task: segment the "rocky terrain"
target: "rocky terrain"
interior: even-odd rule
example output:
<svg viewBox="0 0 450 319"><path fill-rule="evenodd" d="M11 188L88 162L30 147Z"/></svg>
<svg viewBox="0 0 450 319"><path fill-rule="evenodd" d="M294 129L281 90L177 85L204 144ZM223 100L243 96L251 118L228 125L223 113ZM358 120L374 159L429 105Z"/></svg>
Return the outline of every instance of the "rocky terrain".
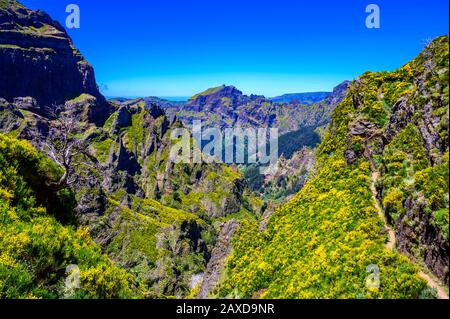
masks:
<svg viewBox="0 0 450 319"><path fill-rule="evenodd" d="M448 288L449 251L448 146L448 36L440 37L431 42L417 58L393 72L367 72L352 82L344 82L319 101L311 97L306 101L275 102L262 96L246 95L233 86L220 86L195 95L187 103L177 104L155 98L120 99L106 100L98 90L93 69L74 45L62 26L43 12L30 10L13 0L0 0L0 298L429 298L438 296L418 274L425 273ZM170 137L174 129L186 127L196 119L204 120L204 125L218 127L279 127L281 152L277 171L262 177L257 166L238 167L221 163L177 163L168 156L177 141ZM68 265L77 265L80 271L81 289L72 289L64 284ZM380 288L367 288L367 266L375 264L381 270Z"/></svg>
<svg viewBox="0 0 450 319"><path fill-rule="evenodd" d="M344 98L350 82L346 81L339 85L330 93L306 93L302 95L304 99L297 99L287 103L275 102L262 96L253 95L247 96L233 86L223 86L212 88L191 97L187 104L174 105L164 107L171 116L175 116L186 125L191 125L194 120L201 120L204 126L215 127L223 129L227 127L249 127L253 128L276 127L280 129L279 148L279 153L282 157L278 165L284 168L279 170L276 176L264 176L260 174L258 165L243 165L243 172L251 189L267 200L285 201L287 197L296 193L305 184L309 170L312 166L312 149L320 143L320 132L329 123L333 110ZM304 158L309 164L305 166L299 158ZM289 164L284 161L286 157Z"/></svg>

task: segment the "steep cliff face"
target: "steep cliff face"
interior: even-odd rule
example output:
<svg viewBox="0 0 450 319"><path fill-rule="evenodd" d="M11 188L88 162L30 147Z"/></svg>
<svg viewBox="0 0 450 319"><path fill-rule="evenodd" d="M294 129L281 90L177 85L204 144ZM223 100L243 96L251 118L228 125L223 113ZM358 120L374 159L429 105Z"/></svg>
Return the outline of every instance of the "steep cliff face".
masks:
<svg viewBox="0 0 450 319"><path fill-rule="evenodd" d="M395 224L398 240L398 248L419 262L423 263L440 279L447 285L449 284L449 242L448 229L449 225L448 178L448 135L449 121L448 76L449 72L448 37L441 37L429 44L422 54L404 67L411 73L411 92L395 103L384 134L385 138L383 151L379 150L383 158L382 168L383 177L378 186L387 214Z"/></svg>
<svg viewBox="0 0 450 319"><path fill-rule="evenodd" d="M239 227L239 223L235 220L231 220L221 225L218 235L217 243L214 248L210 259L207 265L206 270L202 278L199 292L196 297L200 299L212 298L218 292L214 290L220 283L220 277L224 275L226 261L232 249L232 241L235 231Z"/></svg>
<svg viewBox="0 0 450 319"><path fill-rule="evenodd" d="M74 46L63 27L44 12L30 10L13 1L0 7L0 96L11 102L20 97L34 97L38 106L33 111L41 115L49 115L47 109L77 98L83 94L88 94L97 100L92 107L96 110L91 112L89 120L96 123L100 123L109 115L110 109L98 90L93 69Z"/></svg>

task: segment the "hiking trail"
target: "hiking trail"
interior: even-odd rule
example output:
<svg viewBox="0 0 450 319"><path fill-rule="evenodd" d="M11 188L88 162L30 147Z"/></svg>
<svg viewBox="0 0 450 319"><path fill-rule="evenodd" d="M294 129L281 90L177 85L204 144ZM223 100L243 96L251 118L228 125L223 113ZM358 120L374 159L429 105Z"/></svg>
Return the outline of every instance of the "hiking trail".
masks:
<svg viewBox="0 0 450 319"><path fill-rule="evenodd" d="M370 187L375 204L375 207L380 218L383 222L386 229L387 229L389 238L386 244L386 248L392 251L394 250L396 241L395 231L388 225L386 217L384 211L381 206L377 197L378 193L376 189L376 183L379 177L379 172L373 171L371 178L371 183ZM423 271L419 271L419 276L427 282L428 286L433 288L437 291L437 295L438 299L450 299L446 291L442 285L430 275Z"/></svg>

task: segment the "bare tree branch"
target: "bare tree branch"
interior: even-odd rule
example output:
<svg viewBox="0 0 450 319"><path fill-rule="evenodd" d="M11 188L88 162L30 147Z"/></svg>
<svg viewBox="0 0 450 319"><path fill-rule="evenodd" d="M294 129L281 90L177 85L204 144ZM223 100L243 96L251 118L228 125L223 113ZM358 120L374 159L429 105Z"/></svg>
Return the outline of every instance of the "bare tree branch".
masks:
<svg viewBox="0 0 450 319"><path fill-rule="evenodd" d="M83 167L93 170L98 169L98 162L94 156L89 152L88 144L86 140L79 137L83 132L83 128L77 119L75 110L54 104L53 107L47 109L47 112L52 119L52 125L47 138L43 142L37 131L33 133L37 138L39 148L47 154L57 165L61 167L64 171L58 182L51 186L57 189L61 189L74 184L81 180L85 180L90 178Z"/></svg>

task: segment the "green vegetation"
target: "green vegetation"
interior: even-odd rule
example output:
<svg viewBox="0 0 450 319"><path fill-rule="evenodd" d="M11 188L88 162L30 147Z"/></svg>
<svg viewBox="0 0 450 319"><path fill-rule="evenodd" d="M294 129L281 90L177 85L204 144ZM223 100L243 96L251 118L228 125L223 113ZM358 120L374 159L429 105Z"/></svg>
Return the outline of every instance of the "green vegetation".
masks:
<svg viewBox="0 0 450 319"><path fill-rule="evenodd" d="M279 141L279 153L284 155L287 159L291 158L294 153L299 150L297 145L301 145L304 147L309 147L313 148L317 146L320 142L320 137L315 131L315 127L303 127L296 131L280 136Z"/></svg>
<svg viewBox="0 0 450 319"><path fill-rule="evenodd" d="M306 186L289 202L276 210L269 222L267 230L261 232L256 222L244 222L234 241L234 250L228 261L228 276L221 285L220 292L221 296L244 298L255 296L263 298L418 298L429 294L425 282L417 275L417 269L406 257L386 249L383 225L377 215L370 189L371 166L367 158L361 153L353 164L347 164L345 154L348 149L362 149L362 139L349 138L350 128L355 121L364 120L373 124L373 132L385 131L394 105L402 96L418 105L414 124L408 125L398 133L380 155L375 154L377 163L384 163L387 172L382 176L383 202L391 219L396 220L404 211L403 201L408 195L425 197L429 214L448 240L448 151L442 156L442 151L436 150L434 158L436 162L432 167L422 145L417 127L421 124L422 108L432 99L435 114L443 114L442 124L438 126L440 136L448 137L448 37L441 37L434 41L417 59L395 72L366 73L353 83L347 96L334 112L330 126L318 150L316 167L313 176ZM368 274L365 267L376 264L380 270L380 288L369 288L365 285ZM428 99L423 100L423 94L415 94L417 88L415 80L425 74L426 88L437 91L428 95ZM378 151L380 144L376 140L368 142L370 148ZM437 66L430 75L425 63Z"/></svg>
<svg viewBox="0 0 450 319"><path fill-rule="evenodd" d="M91 147L93 150L93 155L98 159L101 164L106 164L109 158L111 147L114 142L111 138L107 138L103 140L94 141L92 142Z"/></svg>
<svg viewBox="0 0 450 319"><path fill-rule="evenodd" d="M94 99L94 97L92 95L83 93L84 94L79 95L79 96L72 99L66 102L71 103L75 103L82 102L89 99Z"/></svg>
<svg viewBox="0 0 450 319"><path fill-rule="evenodd" d="M244 298L251 297L256 293L263 292L261 298L417 298L425 287L425 283L417 276L415 267L404 257L387 250L384 245L386 237L380 235L382 227L374 208L369 187L369 163L363 160L358 167L348 167L342 158L332 156L312 181L291 201L277 210L273 216L265 232L260 233L257 223L245 222L234 242L234 250L228 264L229 270L229 279L223 284L221 296L233 295ZM371 264L376 264L381 270L381 289L368 289L365 284L367 276L366 267Z"/></svg>
<svg viewBox="0 0 450 319"><path fill-rule="evenodd" d="M23 7L20 3L15 0L0 0L0 9L7 8L23 8Z"/></svg>
<svg viewBox="0 0 450 319"><path fill-rule="evenodd" d="M409 123L385 148L382 155L384 172L381 183L383 203L390 220L395 221L400 217L404 218L406 223L414 224L410 217L404 217L405 210L404 206L407 200L420 204L430 221L431 225L437 228L448 243L449 221L448 215L449 203L448 197L449 189L448 118L449 114L448 103L448 37L440 37L430 44L426 50L415 59L396 72L411 79L411 82L420 75L424 80L421 88L414 86L409 92L407 102L415 106L415 111L413 117L413 123ZM423 115L430 106L432 119L438 123L433 126L434 133L437 133L442 142L441 149L433 148L427 149L422 141L423 138L419 129L424 127ZM403 88L408 86L403 84L397 84L397 87ZM420 259L420 249L415 249L417 255Z"/></svg>
<svg viewBox="0 0 450 319"><path fill-rule="evenodd" d="M65 210L70 210L70 201L66 201L71 191L65 190L54 193L49 186L60 174L58 168L44 156L36 151L29 143L0 135L0 298L114 298L139 296L139 291L135 286L133 276L117 266L101 253L100 248L92 240L87 229L71 224L65 224L58 221L65 218ZM64 286L66 267L75 263L80 269L80 289L72 291Z"/></svg>
<svg viewBox="0 0 450 319"><path fill-rule="evenodd" d="M222 85L222 86L211 88L208 89L203 92L197 94L191 97L189 100L194 100L198 98L198 97L205 96L215 93L219 91L224 88L225 88L225 85Z"/></svg>

